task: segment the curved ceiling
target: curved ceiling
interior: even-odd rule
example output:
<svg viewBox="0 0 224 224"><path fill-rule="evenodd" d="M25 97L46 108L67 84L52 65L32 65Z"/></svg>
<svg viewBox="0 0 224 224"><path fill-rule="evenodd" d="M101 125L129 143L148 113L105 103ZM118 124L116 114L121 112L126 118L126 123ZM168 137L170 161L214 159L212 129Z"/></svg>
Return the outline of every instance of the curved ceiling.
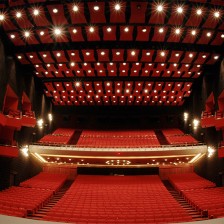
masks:
<svg viewBox="0 0 224 224"><path fill-rule="evenodd" d="M0 3L0 24L2 33L10 46L13 46L14 57L25 67L33 67L33 74L42 81L45 94L50 98L55 105L144 105L180 106L191 95L193 82L204 74L204 69L217 63L222 60L224 45L224 2L215 0L167 1L87 1L50 1L19 0Z"/></svg>

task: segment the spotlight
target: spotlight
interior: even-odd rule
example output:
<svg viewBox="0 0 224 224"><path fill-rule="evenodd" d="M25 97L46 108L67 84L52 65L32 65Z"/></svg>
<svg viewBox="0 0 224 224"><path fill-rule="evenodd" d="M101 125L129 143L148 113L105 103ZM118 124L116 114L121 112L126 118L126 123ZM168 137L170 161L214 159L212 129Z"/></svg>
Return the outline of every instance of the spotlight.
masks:
<svg viewBox="0 0 224 224"><path fill-rule="evenodd" d="M90 27L89 30L92 34L94 31L94 27Z"/></svg>
<svg viewBox="0 0 224 224"><path fill-rule="evenodd" d="M183 7L179 6L178 8L177 6L177 13L182 14L183 12Z"/></svg>
<svg viewBox="0 0 224 224"><path fill-rule="evenodd" d="M34 17L35 16L39 15L40 11L38 9L34 9L33 12Z"/></svg>
<svg viewBox="0 0 224 224"><path fill-rule="evenodd" d="M73 11L76 12L79 10L78 6L76 5L73 6Z"/></svg>
<svg viewBox="0 0 224 224"><path fill-rule="evenodd" d="M17 18L21 18L22 17L22 13L21 12L17 12L16 15Z"/></svg>
<svg viewBox="0 0 224 224"><path fill-rule="evenodd" d="M202 13L202 9L197 9L196 12L197 15L201 15Z"/></svg>
<svg viewBox="0 0 224 224"><path fill-rule="evenodd" d="M114 7L116 11L119 11L121 9L121 5L119 4L115 4L115 7Z"/></svg>
<svg viewBox="0 0 224 224"><path fill-rule="evenodd" d="M5 15L4 14L0 14L0 21L4 21L5 19Z"/></svg>
<svg viewBox="0 0 224 224"><path fill-rule="evenodd" d="M62 34L62 30L60 28L56 28L54 29L54 33L56 36L60 36Z"/></svg>
<svg viewBox="0 0 224 224"><path fill-rule="evenodd" d="M157 6L156 9L158 12L162 12L163 10L164 9L162 4L161 4Z"/></svg>

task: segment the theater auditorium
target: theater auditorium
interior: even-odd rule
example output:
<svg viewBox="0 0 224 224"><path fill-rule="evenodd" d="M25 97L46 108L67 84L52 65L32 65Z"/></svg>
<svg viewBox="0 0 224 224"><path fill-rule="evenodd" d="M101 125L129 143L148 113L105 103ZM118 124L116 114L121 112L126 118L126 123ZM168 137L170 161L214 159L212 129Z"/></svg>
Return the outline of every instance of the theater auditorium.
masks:
<svg viewBox="0 0 224 224"><path fill-rule="evenodd" d="M5 0L0 2L0 224L32 224L63 223L86 224L138 224L183 223L224 223L224 16L224 0L153 0Z"/></svg>

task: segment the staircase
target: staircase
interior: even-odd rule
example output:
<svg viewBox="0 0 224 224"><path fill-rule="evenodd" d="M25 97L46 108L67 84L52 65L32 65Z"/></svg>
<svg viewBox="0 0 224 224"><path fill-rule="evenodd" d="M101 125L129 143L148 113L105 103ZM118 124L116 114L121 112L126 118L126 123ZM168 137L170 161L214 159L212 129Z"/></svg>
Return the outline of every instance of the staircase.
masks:
<svg viewBox="0 0 224 224"><path fill-rule="evenodd" d="M183 197L179 192L175 190L173 186L172 186L168 180L162 182L164 183L164 184L167 189L173 197L183 208L192 218L192 221L199 221L206 220L209 218L206 216L202 216L202 214L190 205Z"/></svg>
<svg viewBox="0 0 224 224"><path fill-rule="evenodd" d="M44 217L59 200L63 197L66 192L70 187L73 182L74 181L66 181L62 187L61 186L60 190L55 193L47 204L46 204L35 213L33 214L28 215L27 218L32 219L38 220L42 220Z"/></svg>
<svg viewBox="0 0 224 224"><path fill-rule="evenodd" d="M160 145L169 145L169 143L163 134L161 130L157 129L156 131L155 129L155 133L159 142L160 142Z"/></svg>
<svg viewBox="0 0 224 224"><path fill-rule="evenodd" d="M79 139L82 132L81 130L76 130L70 140L68 144L72 145L76 145Z"/></svg>

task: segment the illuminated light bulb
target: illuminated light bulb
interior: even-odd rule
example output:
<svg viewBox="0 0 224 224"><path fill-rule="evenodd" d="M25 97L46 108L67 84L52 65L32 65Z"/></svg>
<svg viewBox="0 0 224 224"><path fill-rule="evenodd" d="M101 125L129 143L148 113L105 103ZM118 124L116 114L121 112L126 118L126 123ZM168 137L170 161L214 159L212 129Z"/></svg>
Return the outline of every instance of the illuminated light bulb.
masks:
<svg viewBox="0 0 224 224"><path fill-rule="evenodd" d="M215 18L219 18L220 17L220 13L221 12L218 11L214 12L214 16Z"/></svg>
<svg viewBox="0 0 224 224"><path fill-rule="evenodd" d="M221 38L224 38L224 34L221 34Z"/></svg>
<svg viewBox="0 0 224 224"><path fill-rule="evenodd" d="M129 28L127 27L125 27L124 31L127 32L129 31Z"/></svg>
<svg viewBox="0 0 224 224"><path fill-rule="evenodd" d="M146 55L149 56L150 54L150 52L146 52Z"/></svg>
<svg viewBox="0 0 224 224"><path fill-rule="evenodd" d="M165 52L161 52L160 54L163 58L165 56Z"/></svg>
<svg viewBox="0 0 224 224"><path fill-rule="evenodd" d="M13 35L12 33L10 36L11 39L14 39L15 37L14 33Z"/></svg>
<svg viewBox="0 0 224 224"><path fill-rule="evenodd" d="M116 52L116 55L120 55L120 52Z"/></svg>
<svg viewBox="0 0 224 224"><path fill-rule="evenodd" d="M28 56L32 59L33 57L33 55Z"/></svg>
<svg viewBox="0 0 224 224"><path fill-rule="evenodd" d="M216 61L219 57L220 56L214 56L214 58Z"/></svg>
<svg viewBox="0 0 224 224"><path fill-rule="evenodd" d="M58 9L56 8L54 8L53 11L53 13L56 13L54 14L58 13Z"/></svg>
<svg viewBox="0 0 224 224"><path fill-rule="evenodd" d="M22 13L21 12L17 12L16 15L17 18L21 18L22 17Z"/></svg>
<svg viewBox="0 0 224 224"><path fill-rule="evenodd" d="M161 4L157 6L156 9L158 12L162 12L164 8L163 9L163 4L162 6Z"/></svg>
<svg viewBox="0 0 224 224"><path fill-rule="evenodd" d="M75 85L77 87L79 87L80 86L80 82L76 82Z"/></svg>
<svg viewBox="0 0 224 224"><path fill-rule="evenodd" d="M116 11L119 11L121 9L121 5L120 4L116 4L114 8L115 8Z"/></svg>
<svg viewBox="0 0 224 224"><path fill-rule="evenodd" d="M22 56L18 55L20 56L17 56L18 59L22 59Z"/></svg>
<svg viewBox="0 0 224 224"><path fill-rule="evenodd" d="M86 55L89 56L90 54L90 52L86 52Z"/></svg>
<svg viewBox="0 0 224 224"><path fill-rule="evenodd" d="M62 34L62 30L59 28L55 28L54 30L54 34L57 36L61 35Z"/></svg>
<svg viewBox="0 0 224 224"><path fill-rule="evenodd" d="M40 31L40 35L43 36L44 35L44 31Z"/></svg>
<svg viewBox="0 0 224 224"><path fill-rule="evenodd" d="M79 10L78 6L76 5L73 6L73 11L76 12Z"/></svg>
<svg viewBox="0 0 224 224"><path fill-rule="evenodd" d="M94 10L97 11L99 10L99 6L94 6Z"/></svg>
<svg viewBox="0 0 224 224"><path fill-rule="evenodd" d="M164 31L163 27L162 29L161 27L159 30L159 33L163 33Z"/></svg>
<svg viewBox="0 0 224 224"><path fill-rule="evenodd" d="M5 19L5 15L4 14L0 14L0 21L4 21Z"/></svg>
<svg viewBox="0 0 224 224"><path fill-rule="evenodd" d="M206 58L206 55L203 55L202 58Z"/></svg>
<svg viewBox="0 0 224 224"><path fill-rule="evenodd" d="M183 9L180 5L177 9L177 13L182 14L183 13Z"/></svg>
<svg viewBox="0 0 224 224"><path fill-rule="evenodd" d="M192 58L193 56L192 52L191 54L190 52L189 57Z"/></svg>
<svg viewBox="0 0 224 224"><path fill-rule="evenodd" d="M90 27L89 30L92 34L94 31L94 27Z"/></svg>
<svg viewBox="0 0 224 224"><path fill-rule="evenodd" d="M179 57L179 53L176 53L175 56L178 57Z"/></svg>
<svg viewBox="0 0 224 224"><path fill-rule="evenodd" d="M109 26L107 29L107 32L111 32L112 30Z"/></svg>
<svg viewBox="0 0 224 224"><path fill-rule="evenodd" d="M105 52L101 52L101 55L105 55Z"/></svg>
<svg viewBox="0 0 224 224"><path fill-rule="evenodd" d="M211 35L211 33L209 31L206 35L208 36L206 37L210 37Z"/></svg>
<svg viewBox="0 0 224 224"><path fill-rule="evenodd" d="M58 57L62 56L60 55L62 54L58 52L56 55Z"/></svg>
<svg viewBox="0 0 224 224"><path fill-rule="evenodd" d="M75 62L71 62L70 64L72 67L75 66Z"/></svg>
<svg viewBox="0 0 224 224"><path fill-rule="evenodd" d="M73 33L77 33L77 29L74 28L73 31Z"/></svg>
<svg viewBox="0 0 224 224"><path fill-rule="evenodd" d="M196 34L196 30L192 30L191 33L194 37Z"/></svg>
<svg viewBox="0 0 224 224"><path fill-rule="evenodd" d="M197 15L201 15L202 13L202 9L197 9L196 12Z"/></svg>
<svg viewBox="0 0 224 224"><path fill-rule="evenodd" d="M133 57L135 55L135 51L132 51L131 54Z"/></svg>
<svg viewBox="0 0 224 224"><path fill-rule="evenodd" d="M141 30L143 31L141 32L146 32L148 30L145 28Z"/></svg>
<svg viewBox="0 0 224 224"><path fill-rule="evenodd" d="M34 9L33 11L33 15L35 15L35 16L39 15L40 11L38 9Z"/></svg>
<svg viewBox="0 0 224 224"><path fill-rule="evenodd" d="M29 31L25 31L24 34L24 35L27 39L30 35L30 32Z"/></svg>

